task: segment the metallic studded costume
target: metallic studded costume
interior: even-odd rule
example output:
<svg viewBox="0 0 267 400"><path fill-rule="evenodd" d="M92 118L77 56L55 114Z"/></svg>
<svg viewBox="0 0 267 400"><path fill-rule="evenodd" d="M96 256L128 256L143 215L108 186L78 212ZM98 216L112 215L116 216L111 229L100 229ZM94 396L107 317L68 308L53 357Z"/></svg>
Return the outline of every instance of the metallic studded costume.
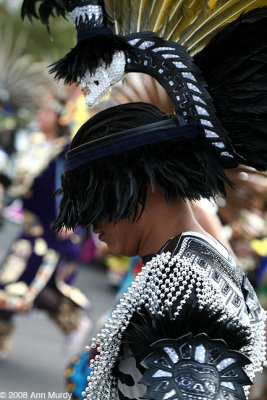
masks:
<svg viewBox="0 0 267 400"><path fill-rule="evenodd" d="M178 398L223 398L245 398L242 387L250 384L256 371L260 370L265 357L265 314L258 301L254 291L233 257L222 245L213 238L209 238L197 233L189 232L169 241L159 253L150 257L132 287L125 295L113 318L118 314L121 318L119 331L124 332L120 341L111 328L115 321L108 321L105 332L111 330L115 337L110 345L110 334L99 346L108 349L117 340L123 344L116 347L122 349L117 362L118 380L118 396L120 400L145 398L150 399ZM206 369L207 383L210 377L216 376L216 385L221 387L209 397L209 393L205 388L205 378L200 385L194 384L192 378L196 380L203 375L199 369ZM130 294L134 290L137 294L133 311L133 304L129 305ZM226 354L234 349L232 355ZM101 340L101 333L96 340ZM106 359L107 364L112 360ZM187 397L183 391L189 393ZM187 336L189 331L192 337Z"/></svg>
<svg viewBox="0 0 267 400"><path fill-rule="evenodd" d="M266 36L262 35L267 19L267 9L261 1L248 2L205 1L201 2L135 1L56 0L47 2L52 12L43 13L44 0L36 14L35 1L25 0L21 14L48 19L55 9L61 15L68 13L77 30L77 44L65 57L54 64L52 69L57 79L64 79L66 83L77 82L80 86L90 107L101 99L114 83L120 81L127 72L141 72L151 75L163 86L171 100L175 113L172 117L145 103L133 103L107 109L88 120L77 133L66 156L65 171L62 178L60 213L54 224L54 229L83 227L89 229L91 225L103 220L115 224L127 218L139 219L146 208L147 183L153 187L158 184L167 202L177 199L198 200L202 197L210 198L225 193L224 184L229 182L224 172L224 168L236 168L240 163L262 170L267 170L266 113L267 109L266 64ZM171 400L224 400L245 399L255 372L260 371L265 360L265 315L250 284L229 252L214 239L192 232L185 232L179 237L172 239L149 260L145 259L143 268L121 300L104 327L90 345L99 352L90 363L92 370L83 396L90 400L126 400L130 399ZM243 42L246 35L250 38L245 47Z"/></svg>

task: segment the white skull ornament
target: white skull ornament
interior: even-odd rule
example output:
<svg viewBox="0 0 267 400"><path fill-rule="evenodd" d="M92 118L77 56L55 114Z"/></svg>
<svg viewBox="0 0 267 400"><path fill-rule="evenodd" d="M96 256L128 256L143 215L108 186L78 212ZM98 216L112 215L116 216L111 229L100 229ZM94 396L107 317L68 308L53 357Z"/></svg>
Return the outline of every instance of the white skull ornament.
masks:
<svg viewBox="0 0 267 400"><path fill-rule="evenodd" d="M87 105L91 108L101 100L108 92L112 85L118 82L123 78L125 71L125 67L126 61L124 52L115 52L113 58L112 63L107 67L105 63L99 66L94 75L91 76L89 70L80 81L79 86L83 93L85 97L85 101Z"/></svg>

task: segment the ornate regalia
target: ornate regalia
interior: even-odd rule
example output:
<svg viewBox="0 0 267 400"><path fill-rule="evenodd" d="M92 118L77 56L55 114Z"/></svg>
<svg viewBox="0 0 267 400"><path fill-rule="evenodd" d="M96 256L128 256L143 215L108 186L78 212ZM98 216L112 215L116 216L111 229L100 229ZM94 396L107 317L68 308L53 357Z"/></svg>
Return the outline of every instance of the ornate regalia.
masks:
<svg viewBox="0 0 267 400"><path fill-rule="evenodd" d="M228 250L213 238L208 239L200 234L186 232L179 237L171 239L157 255L150 256L134 284L137 293L135 306L131 312L128 304L129 292L123 298L119 310L122 317L120 330L126 328L122 340L123 355L121 355L118 365L119 376L118 391L120 399L143 398L180 398L226 398L229 393L235 398L244 398L243 386L248 386L256 370L261 370L261 364L264 360L265 314L258 301L254 291L247 279ZM232 356L228 353L230 349L234 350ZM112 320L107 323L112 326ZM209 369L215 368L212 373Z"/></svg>
<svg viewBox="0 0 267 400"><path fill-rule="evenodd" d="M166 89L176 115L169 117L143 102L114 107L114 112L127 119L127 111L143 112L146 122L133 128L112 127L114 121L107 110L87 121L78 132L66 157L65 172L62 177L60 213L54 225L55 229L83 227L87 228L102 219L115 223L133 216L138 219L146 207L147 183L159 185L167 201L177 198L193 200L225 193L224 184L229 182L224 172L224 168L235 168L241 163L260 170L267 170L266 139L266 35L262 35L267 19L267 11L264 2L216 1L200 2L176 1L66 1L50 1L51 12L55 8L61 14L68 13L77 30L77 45L61 60L51 67L57 79L64 79L66 83L78 82L90 107L100 100L109 88L130 72L142 72L152 76ZM185 232L178 238L170 239L167 244L148 260L144 259L144 267L123 297L102 330L92 342L91 348L96 348L98 353L91 363L92 370L83 396L89 400L168 399L208 400L245 399L256 371L260 371L265 360L265 315L250 284L229 252L214 239L192 232ZM23 15L38 16L33 6L36 2L24 1ZM84 142L83 136L89 131L93 137ZM107 132L96 135L98 125ZM41 7L39 9L39 17L44 15ZM244 37L250 38L244 46Z"/></svg>

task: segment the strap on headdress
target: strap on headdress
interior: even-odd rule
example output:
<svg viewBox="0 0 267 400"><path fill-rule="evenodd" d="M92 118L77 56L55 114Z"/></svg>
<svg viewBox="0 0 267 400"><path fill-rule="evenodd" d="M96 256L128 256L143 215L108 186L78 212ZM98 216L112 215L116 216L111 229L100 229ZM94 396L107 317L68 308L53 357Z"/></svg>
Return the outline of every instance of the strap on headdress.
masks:
<svg viewBox="0 0 267 400"><path fill-rule="evenodd" d="M113 154L118 154L136 148L158 143L169 141L175 141L195 137L200 133L196 125L192 123L187 125L181 126L174 120L168 120L166 121L162 121L152 124L118 132L118 133L96 139L91 141L72 150L67 153L65 168L66 171L71 171L89 162L107 157Z"/></svg>

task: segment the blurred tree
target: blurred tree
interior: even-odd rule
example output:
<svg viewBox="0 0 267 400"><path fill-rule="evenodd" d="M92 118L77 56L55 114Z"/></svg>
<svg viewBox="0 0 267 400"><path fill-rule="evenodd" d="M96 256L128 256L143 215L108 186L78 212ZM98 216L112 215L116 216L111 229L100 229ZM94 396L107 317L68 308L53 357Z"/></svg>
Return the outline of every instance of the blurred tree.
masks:
<svg viewBox="0 0 267 400"><path fill-rule="evenodd" d="M51 19L50 23L53 40L50 39L46 28L36 19L32 25L29 20L22 21L20 14L22 0L0 0L0 35L1 39L0 58L0 114L1 120L3 116L2 107L11 107L13 115L21 127L32 119L45 93L51 90L56 91L61 90L61 85L57 85L53 82L53 78L48 73L46 67L63 56L69 48L73 46L75 42L75 28L69 23L63 19L58 18L55 20Z"/></svg>
<svg viewBox="0 0 267 400"><path fill-rule="evenodd" d="M54 21L52 17L50 22L53 41L51 41L45 27L36 19L32 25L28 20L22 21L20 15L20 11L22 0L0 0L0 26L13 26L13 31L19 34L23 31L28 36L26 48L27 50L27 54L31 54L35 61L47 61L47 65L60 58L75 44L76 38L75 29L72 24L63 19L58 18ZM5 39L6 38L2 38L2 44ZM16 40L16 35L14 35L14 40Z"/></svg>

